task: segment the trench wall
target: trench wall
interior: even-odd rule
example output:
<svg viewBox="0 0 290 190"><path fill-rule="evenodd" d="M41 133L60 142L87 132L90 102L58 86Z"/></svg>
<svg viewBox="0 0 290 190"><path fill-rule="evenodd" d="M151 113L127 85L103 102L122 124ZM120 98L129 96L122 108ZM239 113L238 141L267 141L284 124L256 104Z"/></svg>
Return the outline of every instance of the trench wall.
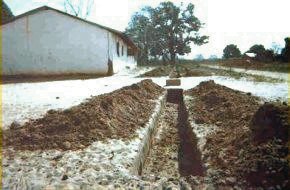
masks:
<svg viewBox="0 0 290 190"><path fill-rule="evenodd" d="M154 136L157 126L159 118L164 108L166 100L166 97L167 93L166 93L158 99L158 102L152 115L147 124L147 129L146 133L143 138L136 158L133 165L132 172L135 175L141 175L144 164L147 156L150 150L152 144L152 140Z"/></svg>

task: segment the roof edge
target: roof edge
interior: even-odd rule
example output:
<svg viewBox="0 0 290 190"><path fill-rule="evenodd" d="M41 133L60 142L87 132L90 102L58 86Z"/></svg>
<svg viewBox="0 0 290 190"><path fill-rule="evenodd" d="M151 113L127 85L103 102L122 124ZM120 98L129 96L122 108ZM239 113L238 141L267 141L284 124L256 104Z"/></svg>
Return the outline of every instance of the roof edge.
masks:
<svg viewBox="0 0 290 190"><path fill-rule="evenodd" d="M13 22L17 20L26 16L32 15L37 13L41 11L47 10L51 10L59 13L70 17L84 22L98 27L106 30L112 33L113 33L121 38L130 46L134 48L136 50L138 50L138 48L132 40L123 32L113 29L109 27L98 24L84 19L67 13L51 7L44 5L46 6L43 6L36 8L24 13L14 17L15 18L10 19L7 21L1 24L2 26Z"/></svg>

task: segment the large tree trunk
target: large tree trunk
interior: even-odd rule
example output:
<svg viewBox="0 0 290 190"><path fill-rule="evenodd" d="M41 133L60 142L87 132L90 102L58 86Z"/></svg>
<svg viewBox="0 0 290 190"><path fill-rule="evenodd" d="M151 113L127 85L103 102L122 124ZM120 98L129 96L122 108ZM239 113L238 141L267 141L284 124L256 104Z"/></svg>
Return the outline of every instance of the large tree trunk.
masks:
<svg viewBox="0 0 290 190"><path fill-rule="evenodd" d="M174 34L173 29L170 33L169 38L170 39L169 42L169 46L170 60L172 65L175 65L175 61L176 55L174 48Z"/></svg>
<svg viewBox="0 0 290 190"><path fill-rule="evenodd" d="M174 65L175 65L175 62L176 56L175 52L171 52L170 54L171 64Z"/></svg>

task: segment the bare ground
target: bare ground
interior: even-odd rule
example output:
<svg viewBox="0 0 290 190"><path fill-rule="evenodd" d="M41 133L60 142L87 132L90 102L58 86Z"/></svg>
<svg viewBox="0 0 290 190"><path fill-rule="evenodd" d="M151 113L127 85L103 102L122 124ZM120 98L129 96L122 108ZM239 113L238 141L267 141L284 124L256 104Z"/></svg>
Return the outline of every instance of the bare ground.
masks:
<svg viewBox="0 0 290 190"><path fill-rule="evenodd" d="M172 177L177 178L179 177L178 166L178 147L180 140L179 138L177 125L178 111L177 109L178 105L170 103L167 103L163 112L160 118L157 126L157 130L155 138L153 140L152 148L147 158L142 174L146 176L147 175L153 175L157 177L163 176L164 177Z"/></svg>
<svg viewBox="0 0 290 190"><path fill-rule="evenodd" d="M3 147L12 147L18 150L35 150L40 149L44 150L49 149L74 150L89 146L94 141L101 141L109 138L118 139L128 139L133 138L137 129L144 126L152 113L155 104L154 100L158 98L164 90L150 80L145 80L127 87L125 87L110 93L94 97L79 105L63 110L49 110L43 118L32 120L21 126L16 123L12 124L9 129L4 131L3 142Z"/></svg>
<svg viewBox="0 0 290 190"><path fill-rule="evenodd" d="M217 176L213 182L217 186L239 186L246 189L259 188L289 189L288 173L289 167L286 160L287 152L287 147L284 136L288 137L287 132L287 128L289 131L289 121L286 119L289 114L289 107L285 105L281 105L277 106L272 104L272 109L267 109L261 115L259 110L265 110L264 105L261 105L259 99L248 94L230 89L216 84L212 81L199 83L201 84L185 93L195 98L189 106L190 115L196 123L202 124L204 123L217 125L217 131L207 136L206 141L204 156L208 161L213 169L217 172ZM256 135L262 132L262 136L267 138L263 141L257 141ZM271 135L267 136L267 132L275 130ZM254 121L263 121L258 123ZM274 110L280 110L275 112Z"/></svg>

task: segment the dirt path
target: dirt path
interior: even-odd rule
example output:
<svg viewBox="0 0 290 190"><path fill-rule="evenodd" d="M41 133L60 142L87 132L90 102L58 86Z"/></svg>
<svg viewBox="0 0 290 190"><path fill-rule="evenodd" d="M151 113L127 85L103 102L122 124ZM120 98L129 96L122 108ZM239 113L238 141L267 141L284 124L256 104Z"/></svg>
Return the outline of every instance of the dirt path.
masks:
<svg viewBox="0 0 290 190"><path fill-rule="evenodd" d="M178 104L168 103L165 105L165 109L159 120L158 127L155 138L153 140L153 145L149 155L147 158L143 171L142 175L150 175L168 177L172 177L177 178L179 177L178 166L178 146L180 141L178 133L177 125L178 111Z"/></svg>
<svg viewBox="0 0 290 190"><path fill-rule="evenodd" d="M161 178L165 179L170 183L172 183L180 188L184 188L185 184L193 188L195 184L189 184L184 181L190 181L192 176L204 176L204 168L201 159L201 154L197 148L197 139L190 126L188 119L188 113L184 104L181 93L181 97L168 100L175 100L176 102L172 101L166 103L165 108L159 119L156 134L153 140L151 149L149 155L148 155L143 169L142 176L153 176L155 180Z"/></svg>

